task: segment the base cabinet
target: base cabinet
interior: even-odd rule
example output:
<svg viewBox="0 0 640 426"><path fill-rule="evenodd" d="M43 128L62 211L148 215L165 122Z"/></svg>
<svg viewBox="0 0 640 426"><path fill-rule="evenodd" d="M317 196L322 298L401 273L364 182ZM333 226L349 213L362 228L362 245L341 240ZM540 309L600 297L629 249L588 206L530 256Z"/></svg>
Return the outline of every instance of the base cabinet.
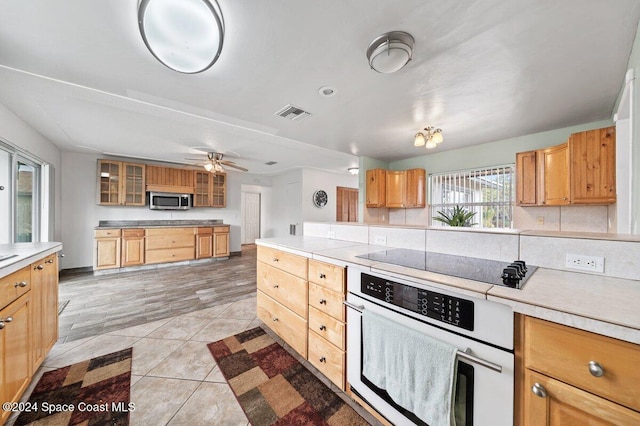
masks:
<svg viewBox="0 0 640 426"><path fill-rule="evenodd" d="M58 274L57 255L53 254L31 265L31 312L33 324L32 342L33 348L33 362L34 370L38 368L42 363L46 355L56 342L58 338Z"/></svg>
<svg viewBox="0 0 640 426"><path fill-rule="evenodd" d="M144 264L145 258L144 259L145 251L145 236L144 229L122 229L122 243L121 250L122 254L121 261L121 266L124 267L135 266Z"/></svg>
<svg viewBox="0 0 640 426"><path fill-rule="evenodd" d="M230 237L229 226L221 226L217 227L214 227L213 234L213 257L228 257L230 254Z"/></svg>
<svg viewBox="0 0 640 426"><path fill-rule="evenodd" d="M102 229L95 231L95 270L114 268L117 268L121 266L121 229Z"/></svg>

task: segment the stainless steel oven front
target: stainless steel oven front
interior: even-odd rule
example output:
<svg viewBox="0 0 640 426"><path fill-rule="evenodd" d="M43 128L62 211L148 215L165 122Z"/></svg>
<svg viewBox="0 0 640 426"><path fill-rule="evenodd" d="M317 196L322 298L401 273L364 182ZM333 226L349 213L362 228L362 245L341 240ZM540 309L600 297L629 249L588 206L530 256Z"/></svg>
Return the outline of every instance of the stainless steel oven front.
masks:
<svg viewBox="0 0 640 426"><path fill-rule="evenodd" d="M477 298L431 286L426 282L411 281L378 273L349 268L348 273L347 316L347 379L351 390L392 423L396 425L427 424L394 402L384 390L376 387L362 373L362 347L367 343L362 341L362 310L369 310L401 325L455 346L458 350L456 384L454 410L457 426L487 425L498 426L513 424L514 384L513 315L511 308L485 299ZM405 293L400 298L398 293Z"/></svg>

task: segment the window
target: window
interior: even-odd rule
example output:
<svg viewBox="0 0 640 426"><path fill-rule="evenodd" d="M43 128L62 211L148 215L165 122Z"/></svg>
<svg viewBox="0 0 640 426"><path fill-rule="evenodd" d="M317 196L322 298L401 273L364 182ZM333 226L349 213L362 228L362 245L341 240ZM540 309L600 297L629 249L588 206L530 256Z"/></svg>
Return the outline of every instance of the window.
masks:
<svg viewBox="0 0 640 426"><path fill-rule="evenodd" d="M433 217L437 216L440 211L447 213L459 206L470 212L475 213L470 221L474 227L485 228L512 228L514 186L513 188L514 170L513 164L482 169L434 174L429 175L430 201ZM448 226L441 222L432 219L432 226Z"/></svg>

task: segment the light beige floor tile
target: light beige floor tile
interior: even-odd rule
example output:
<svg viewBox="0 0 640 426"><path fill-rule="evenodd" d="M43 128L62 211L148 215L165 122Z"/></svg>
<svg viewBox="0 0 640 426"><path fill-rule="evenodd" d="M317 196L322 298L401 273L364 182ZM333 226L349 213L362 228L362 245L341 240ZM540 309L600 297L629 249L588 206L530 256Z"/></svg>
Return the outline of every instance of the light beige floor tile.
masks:
<svg viewBox="0 0 640 426"><path fill-rule="evenodd" d="M96 336L92 336L86 338L75 340L70 342L62 343L56 343L49 353L47 358L53 358L76 347L86 343L91 340L96 338Z"/></svg>
<svg viewBox="0 0 640 426"><path fill-rule="evenodd" d="M145 376L135 375L132 374L131 376L130 383L130 387L131 387L136 384L139 380L140 380Z"/></svg>
<svg viewBox="0 0 640 426"><path fill-rule="evenodd" d="M133 353L132 374L141 375L146 375L153 369L166 359L170 355L186 342L179 340L159 339L147 338L143 338L135 343Z"/></svg>
<svg viewBox="0 0 640 426"><path fill-rule="evenodd" d="M246 425L248 421L240 406L237 402L231 390L226 384L208 383L204 382L198 388L175 416L169 423L169 425L210 426L208 425L225 426L233 426Z"/></svg>
<svg viewBox="0 0 640 426"><path fill-rule="evenodd" d="M247 329L251 329L257 327L262 327L264 324L260 319L256 318L247 326Z"/></svg>
<svg viewBox="0 0 640 426"><path fill-rule="evenodd" d="M219 368L216 366L205 379L206 382L227 383Z"/></svg>
<svg viewBox="0 0 640 426"><path fill-rule="evenodd" d="M205 343L196 341L185 343L166 358L148 373L149 376L174 378L179 379L197 380L202 381L209 375L216 365L215 361Z"/></svg>
<svg viewBox="0 0 640 426"><path fill-rule="evenodd" d="M188 340L194 336L199 331L211 320L207 318L190 317L182 316L171 318L164 326L148 335L147 337L154 338L158 338L184 340Z"/></svg>
<svg viewBox="0 0 640 426"><path fill-rule="evenodd" d="M252 320L256 318L256 297L251 297L246 299L232 303L220 316L222 318L248 319Z"/></svg>
<svg viewBox="0 0 640 426"><path fill-rule="evenodd" d="M78 346L55 357L46 359L44 363L46 367L58 368L114 352L133 346L139 339L135 337L112 336L106 335L100 335Z"/></svg>
<svg viewBox="0 0 640 426"><path fill-rule="evenodd" d="M146 337L151 333L157 330L168 322L171 318L167 318L148 323L126 328L108 333L106 334L113 335L123 336L140 337Z"/></svg>
<svg viewBox="0 0 640 426"><path fill-rule="evenodd" d="M183 314L183 316L191 316L202 317L212 319L217 317L229 307L231 303L221 305L203 309Z"/></svg>
<svg viewBox="0 0 640 426"><path fill-rule="evenodd" d="M166 425L192 394L200 383L196 381L169 379L165 378L143 377L136 384L132 386L130 402L135 404L135 411L130 413L130 425Z"/></svg>
<svg viewBox="0 0 640 426"><path fill-rule="evenodd" d="M205 327L192 337L191 340L210 343L235 334L245 330L247 326L251 323L251 320L230 319L222 318L216 318L207 323Z"/></svg>

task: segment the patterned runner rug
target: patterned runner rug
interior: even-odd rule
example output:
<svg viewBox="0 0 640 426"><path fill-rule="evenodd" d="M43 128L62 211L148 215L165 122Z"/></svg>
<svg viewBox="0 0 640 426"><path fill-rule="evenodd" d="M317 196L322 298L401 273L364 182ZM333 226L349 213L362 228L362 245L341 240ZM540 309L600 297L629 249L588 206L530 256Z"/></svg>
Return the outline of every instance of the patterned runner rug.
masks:
<svg viewBox="0 0 640 426"><path fill-rule="evenodd" d="M369 425L363 418L260 328L260 326L209 344L208 347L248 418L253 426L282 425Z"/></svg>
<svg viewBox="0 0 640 426"><path fill-rule="evenodd" d="M38 382L27 403L22 404L23 411L16 420L15 425L84 425L107 425L116 426L129 424L129 409L132 347L124 350L95 358L45 373Z"/></svg>

